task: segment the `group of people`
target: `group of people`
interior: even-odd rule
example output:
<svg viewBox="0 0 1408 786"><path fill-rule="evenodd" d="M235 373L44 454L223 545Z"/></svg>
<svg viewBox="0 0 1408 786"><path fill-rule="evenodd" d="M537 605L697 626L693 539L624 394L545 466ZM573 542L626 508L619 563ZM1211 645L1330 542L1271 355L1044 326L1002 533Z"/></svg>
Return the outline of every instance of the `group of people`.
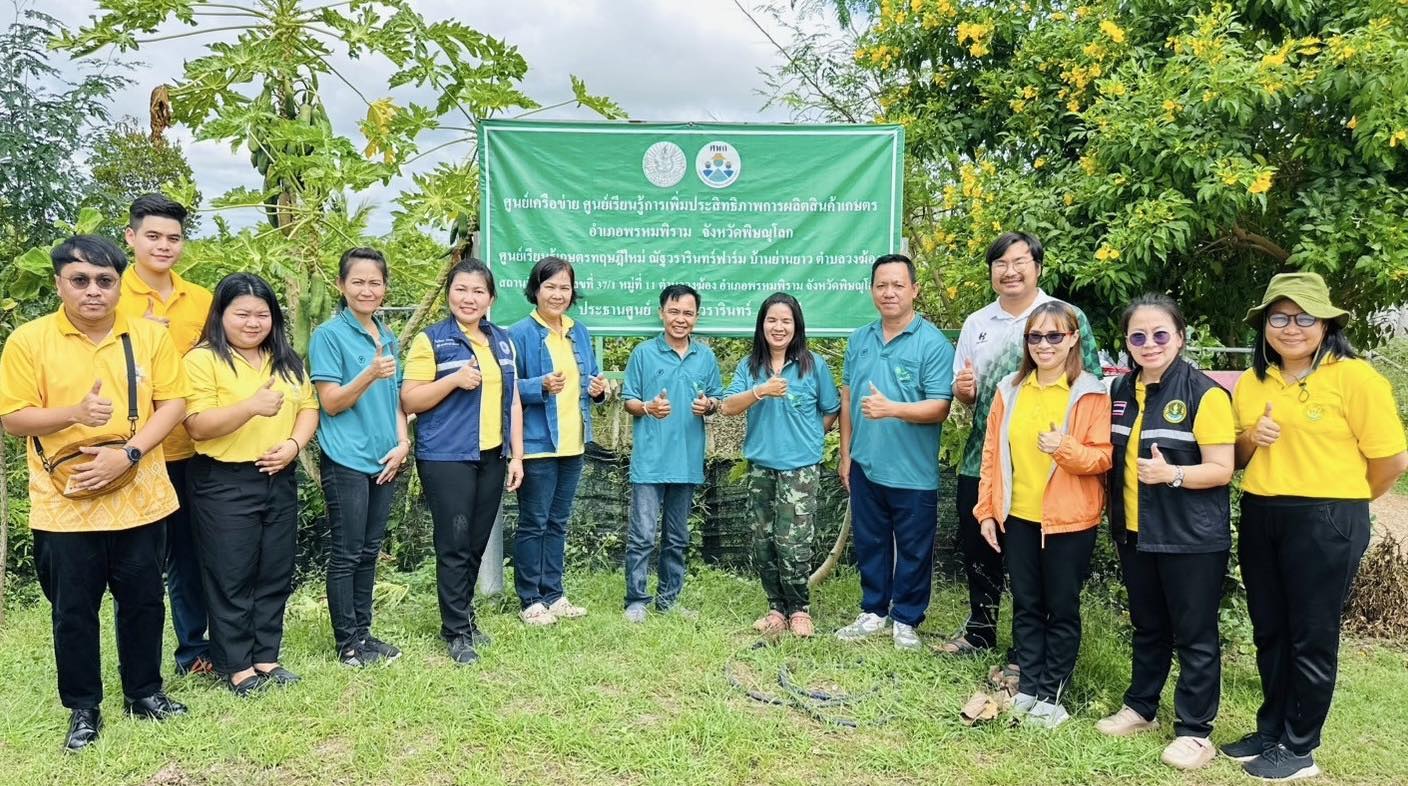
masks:
<svg viewBox="0 0 1408 786"><path fill-rule="evenodd" d="M1000 595L1010 582L1014 612L1004 671L1018 683L1011 710L1030 725L1058 727L1080 646L1080 599L1101 519L1108 515L1128 591L1134 636L1131 683L1120 711L1096 724L1107 735L1152 730L1173 654L1179 658L1175 733L1163 761L1189 770L1208 763L1220 686L1218 610L1231 544L1228 483L1244 468L1239 552L1265 695L1255 731L1222 749L1263 779L1309 776L1334 687L1341 611L1369 535L1368 500L1386 492L1408 464L1389 384L1353 351L1322 279L1306 272L1277 275L1246 319L1257 337L1253 363L1230 394L1182 358L1187 322L1172 299L1154 294L1131 302L1120 320L1134 371L1105 385L1086 315L1038 288L1044 250L1032 235L1001 235L986 254L996 301L967 318L956 347L913 307L919 289L912 260L896 253L875 260L869 276L877 318L850 336L839 387L823 356L809 349L801 305L787 293L772 294L759 307L752 346L725 388L715 354L694 336L702 299L690 285L672 284L659 293L661 332L632 351L620 395L633 422L623 615L631 624L680 609L694 489L703 482L706 417L744 416L754 562L769 606L753 626L765 635L814 636L808 588L825 433L840 422L839 474L850 500L862 595L858 617L835 633L848 642L887 632L900 649L917 649L931 594L939 499L939 438L954 397L975 413L958 472L959 543L968 577L970 617L936 652L956 657L996 651ZM611 394L585 325L567 314L579 298L573 266L556 256L539 260L526 281L532 314L507 328L488 320L497 295L493 273L475 258L456 263L446 282L447 317L416 334L406 351L379 316L391 274L386 258L372 248L350 248L338 262L339 310L311 336L306 364L290 344L276 294L259 276L234 272L209 292L177 276L186 209L152 194L134 202L126 235L135 263L107 239L76 235L51 253L61 308L15 330L0 356L0 418L7 433L28 438L30 520L41 587L51 603L60 700L71 712L66 748L83 749L101 732L98 610L105 591L115 596L124 708L133 716L160 719L187 712L161 690L160 662L165 588L170 596L178 673L213 673L237 696L300 679L280 662L284 610L291 588L298 521L296 463L315 436L331 534L326 593L336 656L351 668L397 659L400 649L372 635L372 591L397 475L414 454L433 522L441 634L452 662L470 665L489 641L474 619L475 580L505 491L519 495L512 564L522 623L541 627L588 613L564 594L564 546L595 405ZM659 566L654 595L648 588L651 556Z"/></svg>

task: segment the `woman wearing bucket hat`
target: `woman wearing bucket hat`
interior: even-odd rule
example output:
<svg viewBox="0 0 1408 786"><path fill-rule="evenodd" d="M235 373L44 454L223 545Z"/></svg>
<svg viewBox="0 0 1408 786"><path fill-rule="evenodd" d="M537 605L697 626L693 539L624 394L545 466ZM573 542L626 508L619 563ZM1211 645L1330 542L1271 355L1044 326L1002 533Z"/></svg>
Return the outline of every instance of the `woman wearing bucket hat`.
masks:
<svg viewBox="0 0 1408 786"><path fill-rule="evenodd" d="M1233 475L1235 431L1231 401L1228 392L1182 357L1187 323L1177 304L1165 294L1149 294L1132 301L1122 316L1122 329L1135 370L1112 384L1114 464L1109 477L1109 517L1127 593L1133 634L1131 679L1120 710L1096 724L1098 731L1115 737L1157 729L1157 710L1175 651L1180 665L1173 703L1175 739L1164 750L1161 761L1178 769L1197 769L1209 763L1216 753L1210 739L1221 696L1219 608L1231 544L1228 483Z"/></svg>
<svg viewBox="0 0 1408 786"><path fill-rule="evenodd" d="M1319 274L1299 272L1274 276L1261 302L1247 313L1247 321L1257 332L1253 368L1241 375L1233 395L1237 426L1236 461L1245 468L1238 553L1246 590L1263 692L1256 730L1221 750L1241 762L1248 774L1268 780L1286 780L1319 774L1311 753L1318 745L1335 686L1341 614L1370 535L1369 502L1387 491L1408 466L1408 455L1390 384L1365 361L1358 359L1344 332L1349 313L1333 305L1325 283Z"/></svg>

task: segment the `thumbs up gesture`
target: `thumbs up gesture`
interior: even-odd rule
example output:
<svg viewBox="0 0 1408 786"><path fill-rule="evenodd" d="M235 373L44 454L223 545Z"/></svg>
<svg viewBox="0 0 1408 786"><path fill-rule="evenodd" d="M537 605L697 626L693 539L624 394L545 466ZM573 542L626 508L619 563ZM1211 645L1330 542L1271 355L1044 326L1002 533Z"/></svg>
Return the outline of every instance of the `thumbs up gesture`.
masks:
<svg viewBox="0 0 1408 786"><path fill-rule="evenodd" d="M691 410L694 415L702 417L713 412L715 405L714 401L708 396L705 391L701 390L691 404Z"/></svg>
<svg viewBox="0 0 1408 786"><path fill-rule="evenodd" d="M548 395L554 395L560 393L565 386L566 377L564 373L560 371L555 371L544 376L542 382L544 393Z"/></svg>
<svg viewBox="0 0 1408 786"><path fill-rule="evenodd" d="M453 376L454 384L462 390L470 391L478 387L482 381L482 373L475 358L471 357L469 361L458 369Z"/></svg>
<svg viewBox="0 0 1408 786"><path fill-rule="evenodd" d="M893 403L872 382L868 384L869 393L861 398L861 411L864 418L874 420L893 416Z"/></svg>
<svg viewBox="0 0 1408 786"><path fill-rule="evenodd" d="M658 395L645 405L646 413L657 419L663 420L669 416L671 412L671 407L667 390L662 389Z"/></svg>
<svg viewBox="0 0 1408 786"><path fill-rule="evenodd" d="M111 400L101 396L102 380L95 380L94 384L90 390L76 406L73 418L77 423L90 427L100 427L105 425L110 421L113 411L113 404Z"/></svg>
<svg viewBox="0 0 1408 786"><path fill-rule="evenodd" d="M170 319L156 315L154 311L154 302L149 296L147 299L147 308L142 317L167 327L170 325Z"/></svg>
<svg viewBox="0 0 1408 786"><path fill-rule="evenodd" d="M782 397L786 395L788 390L788 384L785 378L779 375L774 374L764 383L756 387L755 391L759 397Z"/></svg>
<svg viewBox="0 0 1408 786"><path fill-rule="evenodd" d="M1279 439L1280 429L1279 425L1272 417L1272 404L1267 401L1263 416L1258 420L1252 435L1252 442L1259 447L1270 447Z"/></svg>
<svg viewBox="0 0 1408 786"><path fill-rule="evenodd" d="M273 389L275 380L272 376L250 397L246 401L252 416L272 417L278 414L282 407L283 401L283 393Z"/></svg>
<svg viewBox="0 0 1408 786"><path fill-rule="evenodd" d="M1139 483L1153 485L1170 483L1175 479L1176 473L1174 466L1168 463L1163 456L1158 445L1154 443L1151 447L1151 458L1137 458L1137 470Z"/></svg>
<svg viewBox="0 0 1408 786"><path fill-rule="evenodd" d="M597 398L605 393L607 389L607 381L604 375L598 374L591 378L588 384L588 395L593 398Z"/></svg>
<svg viewBox="0 0 1408 786"><path fill-rule="evenodd" d="M378 342L373 360L366 370L377 380L395 377L397 367L395 357L386 355L384 345Z"/></svg>
<svg viewBox="0 0 1408 786"><path fill-rule="evenodd" d="M1064 434L1058 430L1055 423L1051 422L1049 425L1049 431L1038 433L1038 447L1043 453L1050 454L1054 454L1060 447L1064 439Z"/></svg>
<svg viewBox="0 0 1408 786"><path fill-rule="evenodd" d="M964 362L964 367L956 374L953 383L955 395L966 402L976 399L976 377L971 358Z"/></svg>

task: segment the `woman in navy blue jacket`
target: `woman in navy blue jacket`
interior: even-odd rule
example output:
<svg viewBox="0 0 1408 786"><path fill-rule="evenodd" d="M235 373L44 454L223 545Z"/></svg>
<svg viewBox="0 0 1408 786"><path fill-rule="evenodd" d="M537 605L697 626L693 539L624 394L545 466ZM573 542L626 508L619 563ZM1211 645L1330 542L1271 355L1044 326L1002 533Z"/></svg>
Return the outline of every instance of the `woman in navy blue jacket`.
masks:
<svg viewBox="0 0 1408 786"><path fill-rule="evenodd" d="M574 270L565 260L549 256L534 264L524 292L535 311L508 329L517 350L518 393L523 406L524 478L518 491L519 513L514 545L514 570L516 590L522 606L521 619L531 625L551 625L559 619L585 616L586 610L569 602L563 591L564 552L567 524L582 470L585 445L591 434L591 403L605 400L607 383L598 366L586 327L565 314L577 299Z"/></svg>

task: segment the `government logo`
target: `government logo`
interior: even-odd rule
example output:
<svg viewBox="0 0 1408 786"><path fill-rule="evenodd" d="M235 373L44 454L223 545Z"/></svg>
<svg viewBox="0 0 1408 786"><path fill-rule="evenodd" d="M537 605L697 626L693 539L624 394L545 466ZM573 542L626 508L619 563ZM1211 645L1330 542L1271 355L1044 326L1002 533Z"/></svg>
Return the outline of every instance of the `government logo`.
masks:
<svg viewBox="0 0 1408 786"><path fill-rule="evenodd" d="M733 184L738 178L741 172L741 158L736 150L730 143L715 141L707 144L701 148L696 156L696 171L701 180L711 188L724 188Z"/></svg>
<svg viewBox="0 0 1408 786"><path fill-rule="evenodd" d="M645 176L649 182L658 187L667 188L677 185L685 175L687 164L683 150L674 142L662 141L649 146L643 157L642 167Z"/></svg>

